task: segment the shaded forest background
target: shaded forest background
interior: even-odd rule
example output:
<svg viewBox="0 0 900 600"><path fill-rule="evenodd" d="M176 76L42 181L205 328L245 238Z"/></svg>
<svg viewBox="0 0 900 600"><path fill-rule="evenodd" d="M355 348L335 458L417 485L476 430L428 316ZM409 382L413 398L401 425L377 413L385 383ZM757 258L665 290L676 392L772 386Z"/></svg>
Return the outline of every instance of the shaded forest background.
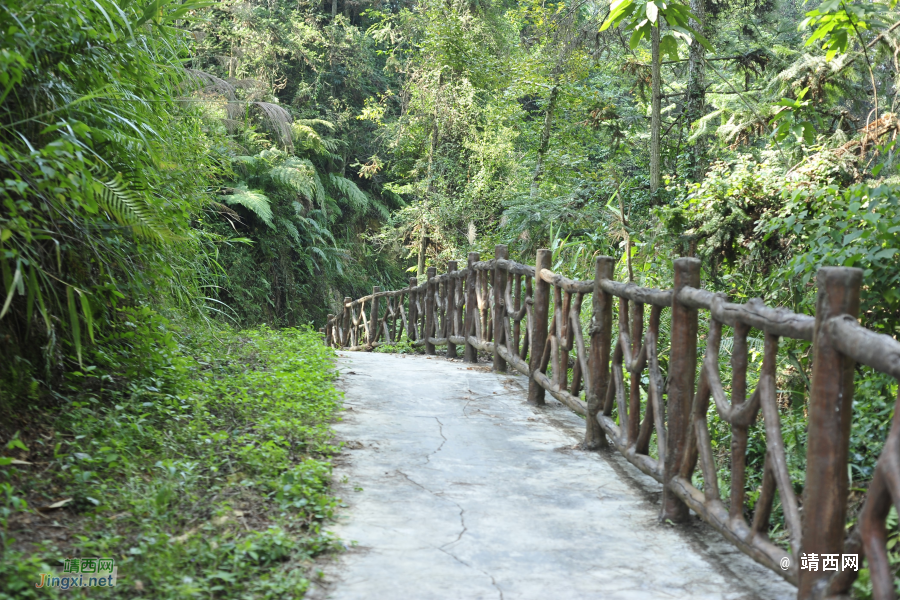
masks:
<svg viewBox="0 0 900 600"><path fill-rule="evenodd" d="M686 5L643 0L550 2L501 0L333 1L73 0L62 3L7 2L0 12L0 403L0 440L13 440L40 411L64 410L86 392L101 399L135 381L166 377L180 346L197 332L223 327L321 325L344 296L362 296L375 285L394 290L433 267L508 243L511 257L532 263L536 248L552 248L556 272L590 279L594 256L615 256L617 277L664 288L670 283L672 257L690 255L702 259L704 285L740 301L753 297L812 314L815 271L822 265L858 266L866 270L861 321L869 328L895 336L900 325L900 185L896 157L900 15L892 1L692 0ZM859 370L850 477L865 489L892 413L896 382ZM789 452L798 487L802 487L805 406L810 360L808 343L796 343L779 360L779 386L786 421L797 425ZM727 449L729 433L724 425L714 442Z"/></svg>
<svg viewBox="0 0 900 600"><path fill-rule="evenodd" d="M615 4L523 2L312 3L271 1L169 3L8 5L3 43L2 234L4 392L7 399L50 386L72 368L131 354L123 345L123 324L185 318L227 320L239 325L320 323L344 296L404 285L408 275L502 242L525 261L540 247L554 246L560 269L571 275L585 275L600 252L622 258L620 277L665 277L672 256L693 254L703 259L705 280L716 289L810 311L812 273L823 263L867 268L866 325L893 334L897 325L896 213L894 156L897 44L892 4L694 1L690 7L629 0Z"/></svg>

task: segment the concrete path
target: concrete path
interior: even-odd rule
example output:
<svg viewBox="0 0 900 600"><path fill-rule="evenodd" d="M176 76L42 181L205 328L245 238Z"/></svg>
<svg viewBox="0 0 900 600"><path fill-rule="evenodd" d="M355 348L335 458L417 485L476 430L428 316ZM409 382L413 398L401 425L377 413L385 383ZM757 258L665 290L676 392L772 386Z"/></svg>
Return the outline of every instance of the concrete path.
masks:
<svg viewBox="0 0 900 600"><path fill-rule="evenodd" d="M341 352L339 362L347 412L336 428L347 449L336 463L335 476L339 494L347 505L333 530L350 549L323 566L322 580L313 587L309 597L340 600L471 599L739 599L787 600L796 596L796 589L749 559L702 523L676 527L657 524L659 485L612 452L592 453L577 449L583 434L583 420L552 399L541 410L524 403L525 378L491 373L487 365L473 366L439 357Z"/></svg>

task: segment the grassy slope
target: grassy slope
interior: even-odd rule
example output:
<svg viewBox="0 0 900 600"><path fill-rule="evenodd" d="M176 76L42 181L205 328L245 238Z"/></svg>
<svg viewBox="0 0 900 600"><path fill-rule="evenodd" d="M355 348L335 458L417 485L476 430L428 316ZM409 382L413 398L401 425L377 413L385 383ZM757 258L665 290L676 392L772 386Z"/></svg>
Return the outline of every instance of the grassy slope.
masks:
<svg viewBox="0 0 900 600"><path fill-rule="evenodd" d="M91 376L72 383L76 398L54 414L43 414L44 426L27 428L29 435L0 450L0 456L30 463L0 466L0 599L59 597L63 591L33 588L44 572L62 576L64 557L113 557L119 570L116 589L69 590L83 597L212 598L299 598L305 590L312 557L335 546L321 528L339 502L329 495L331 422L335 417L341 397L332 384L332 354L312 331L299 329L236 332L221 331L190 335L148 353L157 363L150 369L156 376L123 384ZM70 498L61 509L38 510Z"/></svg>

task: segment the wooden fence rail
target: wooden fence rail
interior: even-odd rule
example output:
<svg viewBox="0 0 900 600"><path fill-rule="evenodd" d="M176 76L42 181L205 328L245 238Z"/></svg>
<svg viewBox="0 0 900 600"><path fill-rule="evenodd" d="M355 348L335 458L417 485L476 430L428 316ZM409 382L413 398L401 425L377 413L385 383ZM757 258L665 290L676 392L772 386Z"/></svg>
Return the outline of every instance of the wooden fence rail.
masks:
<svg viewBox="0 0 900 600"><path fill-rule="evenodd" d="M516 370L529 378L528 403L543 405L546 392L586 419L585 449L612 446L634 465L663 485L660 519L683 523L692 509L742 551L797 586L800 600L845 597L858 573L843 558L857 555L859 569L867 562L876 600L895 598L893 574L887 551L887 518L891 505L900 505L900 413L897 409L857 524L848 532L848 458L855 364L860 363L900 379L900 343L890 337L866 330L856 322L863 271L853 268L821 268L817 277L818 292L815 317L766 306L758 299L739 305L700 287L700 262L690 257L674 260L674 288L660 291L613 280L613 258L597 257L593 281L575 281L550 271L551 251L538 249L534 267L508 260L506 246L500 245L491 261L481 261L477 253L469 253L465 269L452 262L444 275L429 267L424 284L411 277L408 289L374 292L358 300L344 299L342 314L330 315L324 330L326 344L353 351L397 344L405 333L407 341L434 356L437 346L446 346L449 358L463 345L463 360L476 363L478 350L491 355L495 371ZM813 343L813 363L808 414L807 462L802 497L797 496L789 473L776 390L776 358L781 338L804 339ZM731 487L725 495L718 489L717 466L707 419L711 399L719 416L731 428ZM762 485L753 510L748 510L746 473L749 430L761 412L766 442ZM752 328L764 336L762 369L756 389L747 394L748 336ZM733 328L730 387L722 384L718 367L723 324ZM777 495L787 530L787 550L772 541L767 531ZM658 342L665 312L668 324L668 376L660 368ZM698 322L701 310L709 321L704 358L698 366ZM815 554L823 564L816 570L801 568L801 558ZM839 558L837 570L825 569L825 556ZM582 316L586 295L591 295L589 320ZM618 302L618 324L613 328L613 302ZM702 490L693 484L698 467Z"/></svg>

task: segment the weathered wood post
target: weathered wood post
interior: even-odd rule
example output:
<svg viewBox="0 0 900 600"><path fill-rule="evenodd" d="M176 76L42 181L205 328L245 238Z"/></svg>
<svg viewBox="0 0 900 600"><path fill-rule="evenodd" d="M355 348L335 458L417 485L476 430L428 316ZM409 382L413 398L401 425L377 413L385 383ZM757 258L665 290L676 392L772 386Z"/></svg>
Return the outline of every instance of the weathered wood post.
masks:
<svg viewBox="0 0 900 600"><path fill-rule="evenodd" d="M457 352L456 344L452 343L449 338L455 334L456 312L456 291L457 281L453 276L457 269L457 261L448 261L448 279L445 287L446 291L446 297L445 304L446 308L445 319L445 334L448 339L447 343L447 358L457 358Z"/></svg>
<svg viewBox="0 0 900 600"><path fill-rule="evenodd" d="M534 302L532 310L533 323L531 331L533 338L530 342L530 359L529 368L532 375L529 382L528 403L536 405L544 405L545 391L532 376L539 371L548 335L548 320L550 293L550 284L543 280L540 275L542 269L550 269L552 256L551 251L546 249L538 249L536 258L534 284Z"/></svg>
<svg viewBox="0 0 900 600"><path fill-rule="evenodd" d="M349 345L351 324L352 324L351 310L348 304L352 302L352 298L348 297L344 297L343 304L343 333L341 342L341 346L345 347Z"/></svg>
<svg viewBox="0 0 900 600"><path fill-rule="evenodd" d="M508 281L512 286L514 306L512 308L513 312L518 313L521 308L521 295L522 287L521 283L522 276L518 274L514 276L509 274ZM514 350L514 354L518 356L520 352L521 328L521 320L515 320L512 329L512 340L510 344L508 341L508 347L511 346Z"/></svg>
<svg viewBox="0 0 900 600"><path fill-rule="evenodd" d="M371 308L370 317L368 321L367 339L366 350L371 351L379 333L379 321L378 317L379 303L379 299L377 295L382 289L378 286L373 286L373 297L371 303Z"/></svg>
<svg viewBox="0 0 900 600"><path fill-rule="evenodd" d="M478 317L476 290L476 273L474 268L474 264L479 261L480 255L476 252L469 252L467 259L467 267L468 271L467 276L465 306L465 318L463 331L463 335L466 339L466 343L464 349L464 361L468 363L477 363L477 349L468 340L469 336L475 335L475 321Z"/></svg>
<svg viewBox="0 0 900 600"><path fill-rule="evenodd" d="M677 297L683 287L700 288L700 261L695 258L679 258L674 261L674 279L671 315L669 375L669 386L667 400L667 440L665 457L663 498L660 519L681 522L687 519L689 514L687 506L666 488L673 476L677 475L689 436L697 359L698 310L681 305Z"/></svg>
<svg viewBox="0 0 900 600"><path fill-rule="evenodd" d="M507 270L495 263L493 271L493 345L493 371L503 372L507 371L507 362L500 356L499 347L504 338L504 330L503 325L506 320L505 293L507 282ZM508 255L507 245L495 245L495 257L496 261L507 259Z"/></svg>
<svg viewBox="0 0 900 600"><path fill-rule="evenodd" d="M435 347L430 340L434 335L435 315L435 285L438 285L432 281L436 274L436 267L428 267L426 274L427 279L425 289L425 330L422 335L425 341L425 352L429 355L436 355Z"/></svg>
<svg viewBox="0 0 900 600"><path fill-rule="evenodd" d="M587 423L583 449L590 450L607 447L608 442L597 420L597 416L602 408L610 376L610 358L613 298L602 289L600 282L604 279L609 280L613 278L615 259L607 256L601 256L596 259L595 265L594 288L592 294L592 303L593 313L590 334L591 344L588 365L591 374L590 381L590 389L585 390L588 408L586 417Z"/></svg>
<svg viewBox="0 0 900 600"><path fill-rule="evenodd" d="M829 319L843 315L857 318L863 270L857 268L825 267L818 270L817 279L818 287L813 344L814 353L809 406L806 480L803 499L801 553L841 554L844 547L849 480L847 471L855 362L835 349L825 326ZM831 574L826 571L799 570L800 577L798 599L816 598L816 592L827 584Z"/></svg>
<svg viewBox="0 0 900 600"><path fill-rule="evenodd" d="M325 345L330 347L333 346L333 331L334 323L333 324L334 314L328 314L324 333L325 335Z"/></svg>
<svg viewBox="0 0 900 600"><path fill-rule="evenodd" d="M417 323L418 319L417 302L417 292L413 290L418 286L417 278L411 277L409 280L409 285L410 291L408 295L408 302L409 306L408 310L407 337L410 342L416 341L418 338L418 328Z"/></svg>

